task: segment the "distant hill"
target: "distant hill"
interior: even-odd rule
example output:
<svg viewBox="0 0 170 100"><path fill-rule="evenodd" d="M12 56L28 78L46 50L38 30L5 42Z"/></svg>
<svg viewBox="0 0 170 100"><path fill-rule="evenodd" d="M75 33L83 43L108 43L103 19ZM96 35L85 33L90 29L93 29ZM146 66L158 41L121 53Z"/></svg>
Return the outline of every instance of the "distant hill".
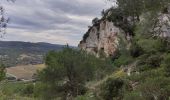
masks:
<svg viewBox="0 0 170 100"><path fill-rule="evenodd" d="M9 67L12 66L19 65L36 64L40 64L44 62L43 59L46 53L52 50L62 50L64 46L64 45L53 44L40 42L38 43L23 42L15 41L0 41L0 61L2 61L5 65Z"/></svg>

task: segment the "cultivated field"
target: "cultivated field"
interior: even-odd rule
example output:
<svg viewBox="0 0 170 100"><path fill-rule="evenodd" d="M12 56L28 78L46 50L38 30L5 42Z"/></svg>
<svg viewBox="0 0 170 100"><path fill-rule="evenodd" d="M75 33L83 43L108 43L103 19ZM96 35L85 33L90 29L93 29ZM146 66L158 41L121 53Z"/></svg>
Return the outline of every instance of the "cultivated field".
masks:
<svg viewBox="0 0 170 100"><path fill-rule="evenodd" d="M38 70L41 70L46 67L45 66L44 64L39 64L37 65L24 65L13 67L8 68L6 69L7 73L7 76L11 76L17 78L15 79L28 80L26 81L32 80L34 75L35 75Z"/></svg>

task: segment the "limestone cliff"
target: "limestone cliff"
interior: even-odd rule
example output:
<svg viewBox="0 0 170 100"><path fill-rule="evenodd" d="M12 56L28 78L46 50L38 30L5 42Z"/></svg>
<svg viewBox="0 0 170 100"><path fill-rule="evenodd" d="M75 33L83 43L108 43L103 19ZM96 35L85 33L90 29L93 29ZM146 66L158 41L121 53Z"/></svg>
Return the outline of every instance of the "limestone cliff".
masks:
<svg viewBox="0 0 170 100"><path fill-rule="evenodd" d="M130 37L128 35L126 36L124 31L118 27L115 26L113 22L109 22L108 20L100 20L98 23L89 28L88 32L84 35L83 40L80 42L79 47L84 50L91 53L95 54L97 56L101 55L101 53L103 53L107 56L114 56L116 51L117 51L119 46L119 42L122 40L130 40Z"/></svg>
<svg viewBox="0 0 170 100"><path fill-rule="evenodd" d="M155 35L155 36L159 36L165 38L170 37L170 12L169 12L165 14L160 14L158 17L158 19L156 25L155 25L153 30Z"/></svg>
<svg viewBox="0 0 170 100"><path fill-rule="evenodd" d="M127 44L125 45L127 49L130 47L130 41L132 37L132 33L126 31L126 33L121 25L115 25L116 21L115 23L107 20L109 18L104 18L106 19L97 20L94 24L93 22L93 26L91 26L87 32L83 37L83 39L84 40L80 41L79 47L84 50L97 56L99 56L104 53L106 57L110 56L114 56L116 54L115 52L119 49L120 43L122 40ZM165 13L160 13L157 18L156 21L151 30L153 34L153 36L158 36L164 38L169 38L170 36L170 9L167 9L169 10ZM127 18L129 25L131 22L130 18L131 17ZM143 20L139 20L141 21L137 21L137 23L142 23ZM105 17L109 17L111 13L110 13ZM124 18L123 20L125 20ZM126 25L128 25L127 23Z"/></svg>

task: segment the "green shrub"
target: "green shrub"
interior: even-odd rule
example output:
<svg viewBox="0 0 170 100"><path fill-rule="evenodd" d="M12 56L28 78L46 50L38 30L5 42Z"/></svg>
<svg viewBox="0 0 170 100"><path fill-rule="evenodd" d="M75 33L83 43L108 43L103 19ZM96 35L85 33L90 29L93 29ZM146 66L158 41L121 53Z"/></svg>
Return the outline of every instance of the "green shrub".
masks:
<svg viewBox="0 0 170 100"><path fill-rule="evenodd" d="M99 100L97 99L96 99L94 95L90 93L87 94L83 95L82 95L75 98L74 100Z"/></svg>
<svg viewBox="0 0 170 100"><path fill-rule="evenodd" d="M147 79L148 78L162 77L164 77L164 75L165 73L163 68L160 68L156 69L152 69L144 71L139 74L137 74L135 73L130 76L127 77L127 79L131 80L129 81L141 82L145 82Z"/></svg>
<svg viewBox="0 0 170 100"><path fill-rule="evenodd" d="M122 98L122 93L123 89L122 89L124 84L123 80L119 79L120 78L115 79L113 78L109 78L105 83L101 85L101 94L100 92L101 97L105 100L111 100L115 99L118 100Z"/></svg>
<svg viewBox="0 0 170 100"><path fill-rule="evenodd" d="M114 60L114 66L119 67L123 65L127 65L135 60L131 57L133 56L125 55L121 55L120 57Z"/></svg>
<svg viewBox="0 0 170 100"><path fill-rule="evenodd" d="M161 61L162 61L162 57L159 55L152 55L147 59L146 60L147 67L148 66L151 68L155 68L160 67Z"/></svg>
<svg viewBox="0 0 170 100"><path fill-rule="evenodd" d="M55 97L57 93L59 97L63 97L64 100L68 95L72 97L76 97L76 96L85 94L86 90L85 85L85 83L94 79L100 79L102 78L109 73L113 71L113 66L112 68L111 63L109 63L105 60L97 58L95 56L87 54L86 52L81 51L72 49L67 47L68 48L64 48L62 51L58 52L53 51L48 53L46 57L46 63L47 67L39 73L39 77L41 82L44 84L45 84L46 92L48 91L48 98L51 97Z"/></svg>
<svg viewBox="0 0 170 100"><path fill-rule="evenodd" d="M45 84L41 82L37 82L35 85L34 90L34 95L33 93L34 97L35 98L39 98L41 100L50 100L55 98L60 97L64 94L63 91L59 91L63 89L60 88L62 87L55 86L57 87L53 87L47 84ZM56 91L57 89L58 91Z"/></svg>
<svg viewBox="0 0 170 100"><path fill-rule="evenodd" d="M0 88L3 94L11 96L9 95L13 96L11 95L21 94L23 89L25 88L25 84L23 83L18 83L20 82L16 83L5 82L1 84Z"/></svg>
<svg viewBox="0 0 170 100"><path fill-rule="evenodd" d="M145 39L141 38L142 39L138 40L138 43L146 53L153 53L159 51L156 49L160 49L157 47L159 47L157 42L159 41L156 40L151 38L149 39L143 38Z"/></svg>
<svg viewBox="0 0 170 100"><path fill-rule="evenodd" d="M34 85L32 84L27 84L29 85L24 85L26 86L22 89L21 94L27 96L32 96L34 93Z"/></svg>
<svg viewBox="0 0 170 100"><path fill-rule="evenodd" d="M161 77L156 77L158 78L154 78L148 79L143 83L139 86L139 90L141 94L144 99L145 100L156 100L154 99L159 100L168 100L170 96L169 91L170 87L168 90L167 87L168 86L170 86L170 80L169 78Z"/></svg>
<svg viewBox="0 0 170 100"><path fill-rule="evenodd" d="M123 99L124 100L145 100L140 94L140 92L136 91L131 92L126 94L125 95Z"/></svg>
<svg viewBox="0 0 170 100"><path fill-rule="evenodd" d="M136 43L132 43L130 50L130 53L132 57L138 57L144 53L143 49Z"/></svg>
<svg viewBox="0 0 170 100"><path fill-rule="evenodd" d="M2 64L0 64L0 81L4 79L6 75L5 72L5 66Z"/></svg>
<svg viewBox="0 0 170 100"><path fill-rule="evenodd" d="M166 76L170 76L170 54L169 53L164 56L164 61L163 59L162 65L165 69L166 73Z"/></svg>
<svg viewBox="0 0 170 100"><path fill-rule="evenodd" d="M160 67L162 62L163 58L161 54L151 54L153 55L149 54L145 54L141 56L138 58L137 66L137 70L141 72L144 71L151 69Z"/></svg>

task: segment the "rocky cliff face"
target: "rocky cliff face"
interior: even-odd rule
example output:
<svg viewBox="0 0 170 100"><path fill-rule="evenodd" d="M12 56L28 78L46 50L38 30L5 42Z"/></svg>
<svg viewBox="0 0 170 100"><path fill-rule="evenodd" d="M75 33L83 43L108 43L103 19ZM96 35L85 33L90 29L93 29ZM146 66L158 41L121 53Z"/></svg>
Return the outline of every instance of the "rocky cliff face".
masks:
<svg viewBox="0 0 170 100"><path fill-rule="evenodd" d="M114 23L109 21L105 19L101 19L103 20L96 21L98 22L91 27L90 27L86 34L84 36L82 41L80 42L79 47L84 50L88 52L96 55L97 56L101 56L99 55L103 54L108 57L109 56L114 56L119 48L120 42L123 40L126 44L127 47L125 48L129 48L130 47L130 43L131 37L128 33L124 31L119 27L115 26ZM157 18L157 20L155 23L155 24L151 30L152 30L154 36L158 36L164 38L170 38L170 8L169 8L166 13L160 13ZM130 20L129 22L131 22ZM141 21L142 23L142 20Z"/></svg>
<svg viewBox="0 0 170 100"><path fill-rule="evenodd" d="M120 28L115 26L113 22L109 22L108 20L102 20L97 23L99 24L93 25L93 26L89 28L88 32L84 35L83 40L80 42L79 47L84 50L91 53L96 55L97 56L101 56L99 55L104 54L106 56L114 56L116 51L117 51L119 46L119 42L122 40L130 40L130 38L127 34L127 36L125 36L125 32L121 29ZM122 38L124 39L121 39Z"/></svg>
<svg viewBox="0 0 170 100"><path fill-rule="evenodd" d="M163 14L159 15L158 19L153 31L154 31L155 35L158 36L165 38L170 37L170 12L166 13L168 14Z"/></svg>

